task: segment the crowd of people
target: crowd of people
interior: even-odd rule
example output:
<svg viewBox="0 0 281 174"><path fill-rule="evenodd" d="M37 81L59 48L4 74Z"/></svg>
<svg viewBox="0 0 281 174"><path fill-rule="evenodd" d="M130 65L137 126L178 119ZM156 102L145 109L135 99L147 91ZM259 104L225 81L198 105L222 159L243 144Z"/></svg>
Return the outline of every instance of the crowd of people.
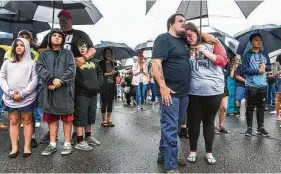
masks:
<svg viewBox="0 0 281 174"><path fill-rule="evenodd" d="M249 39L253 47L242 56L242 64L234 58L228 58L224 47L214 36L204 33L200 34L196 25L192 23L185 24L185 17L180 14L174 14L167 21L167 32L158 36L154 43L151 63L147 62L142 54L138 54L138 60L124 76L118 73L111 48L105 48L102 53L104 60L98 61L94 58L96 52L93 43L87 34L82 31L73 29L71 15L67 10L63 10L58 14L60 29L52 29L44 38L39 46L36 42L36 35L30 31L24 30L19 32L11 47L0 46L1 68L0 79L2 102L1 109L9 113L10 128L2 123L2 117L0 111L0 130L10 130L11 148L8 158L16 158L19 153L19 130L22 122L24 137L24 148L23 157L29 157L32 153L30 148L36 148L38 144L35 135L35 128L40 126L41 119L48 123L49 129L39 142L49 144L41 155L46 156L51 155L57 151L59 120L63 122L64 143L61 155L69 155L72 151L72 147L81 150L92 150L93 146L100 145L99 141L93 137L92 128L96 121L97 103L101 102L102 127L115 127L112 117L114 100L118 95L123 99L125 107L134 104L137 112L146 111L144 105L147 100L149 90L151 94L152 109L156 107L155 101L158 95L160 114L161 135L157 162L164 165L168 172L178 172L178 165L182 165L182 161L178 159L178 136L189 138L190 142L190 152L186 159L191 163L197 162L197 146L200 133L200 125L203 121L203 132L206 148L205 161L211 165L216 164L216 159L213 155L212 151L215 132L220 133L230 133L223 124L226 114L240 116L240 109L243 97L246 101L246 111L247 129L244 136L251 136L253 129L253 112L256 107L257 120L258 126L255 134L266 136L270 136L264 127L264 118L265 104L276 107L276 119L281 120L280 114L281 90L281 56L278 56L276 63L271 65L268 55L261 50L262 38L259 34L252 34ZM219 124L217 127L215 117L219 112Z"/></svg>

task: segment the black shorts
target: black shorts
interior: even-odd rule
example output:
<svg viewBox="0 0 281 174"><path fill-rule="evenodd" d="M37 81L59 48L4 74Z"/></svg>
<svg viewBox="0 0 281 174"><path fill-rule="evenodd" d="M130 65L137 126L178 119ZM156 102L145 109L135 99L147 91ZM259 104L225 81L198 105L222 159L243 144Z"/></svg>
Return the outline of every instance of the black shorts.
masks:
<svg viewBox="0 0 281 174"><path fill-rule="evenodd" d="M225 97L229 96L229 92L226 86L225 86L224 90L223 97Z"/></svg>
<svg viewBox="0 0 281 174"><path fill-rule="evenodd" d="M90 97L84 96L75 96L75 108L74 119L73 123L75 127L86 127L84 126L95 124L96 117L97 101L97 96Z"/></svg>

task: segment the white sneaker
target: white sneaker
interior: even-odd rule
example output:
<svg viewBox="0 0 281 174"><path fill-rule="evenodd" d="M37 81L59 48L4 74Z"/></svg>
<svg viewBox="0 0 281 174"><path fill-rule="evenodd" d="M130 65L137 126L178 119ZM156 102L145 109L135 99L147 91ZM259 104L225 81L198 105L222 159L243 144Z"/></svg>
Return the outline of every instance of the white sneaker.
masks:
<svg viewBox="0 0 281 174"><path fill-rule="evenodd" d="M67 145L64 145L63 147L63 151L62 149L61 155L67 155L71 153L72 152L72 148L71 144Z"/></svg>
<svg viewBox="0 0 281 174"><path fill-rule="evenodd" d="M21 124L20 127L23 128L23 124Z"/></svg>
<svg viewBox="0 0 281 174"><path fill-rule="evenodd" d="M40 122L36 122L35 125L36 128L40 127L41 123Z"/></svg>
<svg viewBox="0 0 281 174"><path fill-rule="evenodd" d="M74 147L77 149L87 151L94 149L90 146L88 144L86 141L81 141L83 142L77 143Z"/></svg>

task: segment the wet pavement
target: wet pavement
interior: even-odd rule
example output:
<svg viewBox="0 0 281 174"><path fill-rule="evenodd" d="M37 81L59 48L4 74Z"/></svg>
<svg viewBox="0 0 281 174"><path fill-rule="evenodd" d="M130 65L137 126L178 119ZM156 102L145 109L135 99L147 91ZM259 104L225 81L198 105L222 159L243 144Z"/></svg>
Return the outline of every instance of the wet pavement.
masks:
<svg viewBox="0 0 281 174"><path fill-rule="evenodd" d="M145 173L150 172L154 173L165 172L163 165L158 165L156 161L157 157L160 134L159 119L158 109L152 109L148 104L146 111L135 112L135 107L123 107L120 102L115 104L113 116L115 127L111 128L104 128L100 126L101 118L100 112L98 113L93 135L101 142L101 146L95 146L92 151L81 151L73 148L73 154L66 156L61 156L60 153L63 145L62 126L60 129L58 147L58 151L54 154L50 156L41 156L41 152L47 147L47 144L42 144L37 148L32 150L32 156L28 158L21 157L21 153L16 159L10 159L6 156L10 153L9 147L10 141L8 131L4 132L0 132L0 173L14 172L45 173L82 173L104 173L131 173L140 172ZM227 116L224 126L232 132L230 134L216 135L215 139L213 152L217 160L217 164L210 166L203 160L204 150L204 142L201 129L200 139L198 145L198 161L194 164L187 164L187 166L179 168L180 172L190 172L195 173L216 172L255 173L281 172L280 157L281 159L281 129L275 119L275 115L266 111L265 124L266 130L271 134L271 138L266 138L258 136L245 137L246 125L245 115L241 114L241 117ZM181 139L179 153L182 158L186 158L189 150L189 143L187 139ZM42 123L40 128L36 128L36 135L38 140L47 130L47 123ZM20 152L23 152L23 136L21 132L20 143ZM8 123L7 115L4 115L4 122ZM253 129L256 130L256 119L254 119L254 124Z"/></svg>

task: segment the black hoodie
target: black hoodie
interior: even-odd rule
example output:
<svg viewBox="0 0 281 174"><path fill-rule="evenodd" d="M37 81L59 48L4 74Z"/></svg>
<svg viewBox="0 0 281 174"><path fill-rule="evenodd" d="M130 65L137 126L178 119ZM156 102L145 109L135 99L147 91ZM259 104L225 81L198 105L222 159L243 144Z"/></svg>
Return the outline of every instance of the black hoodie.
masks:
<svg viewBox="0 0 281 174"><path fill-rule="evenodd" d="M75 84L75 88L76 96L81 96L81 95L90 97L92 96L96 96L103 82L103 74L99 66L99 63L93 58L84 63L81 67L77 67L76 72Z"/></svg>
<svg viewBox="0 0 281 174"><path fill-rule="evenodd" d="M62 46L60 50L53 51L50 41L49 44L51 47L41 53L37 62L36 67L37 75L41 78L43 82L42 87L39 91L39 104L40 108L42 107L44 112L57 115L69 115L74 113L74 90L76 69L74 57L72 52L63 48ZM48 85L53 83L51 82L56 78L62 81L62 86L52 91L48 90ZM49 37L49 41L52 34L57 32L63 36L63 40L62 45L64 44L64 37L63 32L59 29L53 29L50 33Z"/></svg>

